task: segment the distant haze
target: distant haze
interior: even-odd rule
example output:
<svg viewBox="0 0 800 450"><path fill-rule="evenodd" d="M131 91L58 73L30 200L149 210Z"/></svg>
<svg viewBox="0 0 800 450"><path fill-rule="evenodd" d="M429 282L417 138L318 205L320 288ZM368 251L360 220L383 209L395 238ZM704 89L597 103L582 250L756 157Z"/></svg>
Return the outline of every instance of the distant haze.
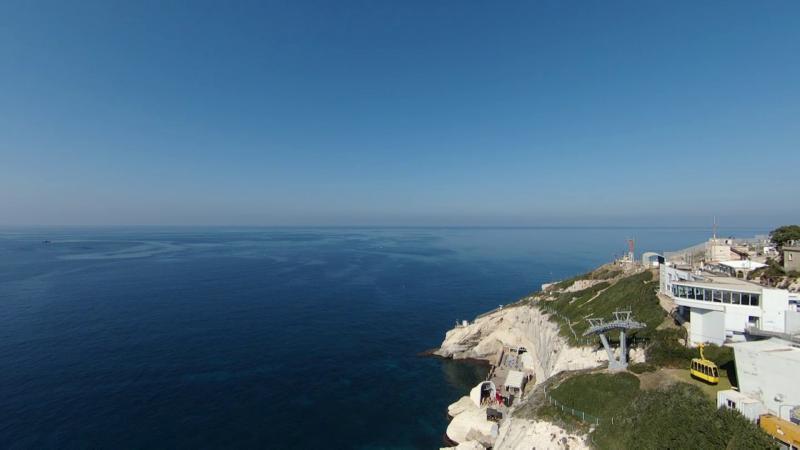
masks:
<svg viewBox="0 0 800 450"><path fill-rule="evenodd" d="M11 1L0 7L0 225L134 225L710 225L714 216L725 226L767 226L800 222L800 2L530 2L508 3L455 1L217 2Z"/></svg>

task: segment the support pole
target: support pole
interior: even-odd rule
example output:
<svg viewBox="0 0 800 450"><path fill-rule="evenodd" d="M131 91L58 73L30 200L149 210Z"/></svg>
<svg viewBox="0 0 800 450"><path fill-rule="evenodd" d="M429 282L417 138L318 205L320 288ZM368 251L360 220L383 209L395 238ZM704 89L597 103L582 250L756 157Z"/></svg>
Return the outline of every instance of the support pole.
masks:
<svg viewBox="0 0 800 450"><path fill-rule="evenodd" d="M627 367L627 358L626 339L625 330L621 328L620 333L620 355L619 359L621 367L623 368Z"/></svg>
<svg viewBox="0 0 800 450"><path fill-rule="evenodd" d="M613 366L612 365L612 362L615 361L614 355L612 350L611 349L607 339L605 335L605 333L600 333L600 338L602 343L604 347L607 352L609 360L609 367Z"/></svg>

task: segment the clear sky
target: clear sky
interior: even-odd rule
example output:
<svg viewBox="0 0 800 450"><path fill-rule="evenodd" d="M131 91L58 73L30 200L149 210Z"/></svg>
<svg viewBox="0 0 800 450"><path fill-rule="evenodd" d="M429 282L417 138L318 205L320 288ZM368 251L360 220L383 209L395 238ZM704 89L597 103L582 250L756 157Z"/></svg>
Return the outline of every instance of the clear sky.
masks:
<svg viewBox="0 0 800 450"><path fill-rule="evenodd" d="M800 2L546 1L502 2L472 1L297 1L57 1L7 0L0 3L0 224L483 225L709 225L714 214L724 226L772 225L800 221Z"/></svg>

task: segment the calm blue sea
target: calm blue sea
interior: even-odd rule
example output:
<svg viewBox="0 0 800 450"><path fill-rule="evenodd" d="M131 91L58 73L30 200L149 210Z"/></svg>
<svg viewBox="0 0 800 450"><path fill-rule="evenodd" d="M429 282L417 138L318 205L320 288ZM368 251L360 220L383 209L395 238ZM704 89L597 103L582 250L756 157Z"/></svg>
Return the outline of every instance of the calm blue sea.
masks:
<svg viewBox="0 0 800 450"><path fill-rule="evenodd" d="M437 346L456 319L467 318L537 290L541 283L583 272L625 251L625 238L636 237L638 250L670 250L703 241L710 232L704 229L552 228L508 229L373 229L117 228L0 230L0 448L339 448L372 449L439 448L446 425L446 406L462 395L484 375L484 368L417 356L419 352ZM765 233L766 229L726 231L741 236Z"/></svg>

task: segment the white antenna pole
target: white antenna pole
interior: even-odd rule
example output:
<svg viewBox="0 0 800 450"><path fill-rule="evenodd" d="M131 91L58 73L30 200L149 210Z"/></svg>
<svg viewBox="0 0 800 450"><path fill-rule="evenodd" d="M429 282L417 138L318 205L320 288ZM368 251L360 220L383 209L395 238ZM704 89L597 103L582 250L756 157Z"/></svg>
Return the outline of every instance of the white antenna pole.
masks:
<svg viewBox="0 0 800 450"><path fill-rule="evenodd" d="M716 216L714 216L713 219L713 228L712 237L715 241L716 240L717 226Z"/></svg>

